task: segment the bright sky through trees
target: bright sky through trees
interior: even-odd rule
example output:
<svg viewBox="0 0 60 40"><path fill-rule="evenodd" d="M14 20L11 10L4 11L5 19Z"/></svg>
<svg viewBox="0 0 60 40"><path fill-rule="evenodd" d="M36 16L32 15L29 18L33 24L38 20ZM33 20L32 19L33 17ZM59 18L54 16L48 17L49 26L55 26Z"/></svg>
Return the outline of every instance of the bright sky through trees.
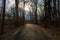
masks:
<svg viewBox="0 0 60 40"><path fill-rule="evenodd" d="M34 7L34 3L32 2L29 3L29 2L25 4L25 9L22 8L23 5L22 2L19 2L19 8L20 8L26 11L25 14L25 18L27 18L27 15L30 20L30 16L29 12L34 12L31 10L33 10L31 6L32 4L33 6ZM9 12L11 12L11 8L14 7L15 7L15 0L6 0L6 13ZM44 5L43 0L36 0L38 1L38 5L42 4L43 6L43 3ZM0 0L0 5L1 3L0 8L2 4L2 0ZM40 6L39 8L41 8ZM21 4L22 4L22 5L21 6ZM34 9L35 9L36 8L34 8ZM40 9L40 11L41 11L41 10ZM20 15L20 14L19 13L19 15Z"/></svg>

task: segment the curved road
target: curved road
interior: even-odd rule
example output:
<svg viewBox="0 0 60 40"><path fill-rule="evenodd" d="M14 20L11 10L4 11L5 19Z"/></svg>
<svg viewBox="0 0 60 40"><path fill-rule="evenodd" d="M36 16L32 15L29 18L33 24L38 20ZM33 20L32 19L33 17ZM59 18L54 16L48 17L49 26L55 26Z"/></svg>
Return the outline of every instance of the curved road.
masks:
<svg viewBox="0 0 60 40"><path fill-rule="evenodd" d="M21 31L20 31L10 38L9 38L5 40L48 40L48 38L45 34L45 30L38 26L39 25L31 24L26 24L23 26L22 27Z"/></svg>

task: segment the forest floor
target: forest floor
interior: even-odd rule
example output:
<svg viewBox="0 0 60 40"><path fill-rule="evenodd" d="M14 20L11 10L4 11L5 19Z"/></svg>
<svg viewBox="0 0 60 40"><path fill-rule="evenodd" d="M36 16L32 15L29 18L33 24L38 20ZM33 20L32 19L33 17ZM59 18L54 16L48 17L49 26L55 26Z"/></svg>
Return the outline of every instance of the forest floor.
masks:
<svg viewBox="0 0 60 40"><path fill-rule="evenodd" d="M59 27L56 28L51 26L47 31L50 30L50 32L52 36L52 40L60 40L60 27L58 28Z"/></svg>
<svg viewBox="0 0 60 40"><path fill-rule="evenodd" d="M56 26L48 26L48 28L46 27L45 29L44 24L42 27L48 32L51 34L52 40L60 40L60 27Z"/></svg>

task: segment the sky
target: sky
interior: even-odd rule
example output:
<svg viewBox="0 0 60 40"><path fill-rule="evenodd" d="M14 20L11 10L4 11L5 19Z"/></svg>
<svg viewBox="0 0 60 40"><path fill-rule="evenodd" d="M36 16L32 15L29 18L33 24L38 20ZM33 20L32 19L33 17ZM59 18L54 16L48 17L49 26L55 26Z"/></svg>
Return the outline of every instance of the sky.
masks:
<svg viewBox="0 0 60 40"><path fill-rule="evenodd" d="M10 8L14 3L15 5L15 0L6 0L6 8L7 12L9 8L10 10Z"/></svg>
<svg viewBox="0 0 60 40"><path fill-rule="evenodd" d="M7 12L11 9L10 6L11 8L14 3L15 5L15 0L6 0L6 10ZM30 16L26 16L29 15L27 11L26 13L28 14L26 15L25 16L26 19L30 20ZM44 0L38 0L38 3L42 4L44 3L40 2ZM0 0L0 8L2 5L2 0ZM28 6L28 9L26 5L25 10L30 10ZM27 17L28 17L29 18L27 18Z"/></svg>
<svg viewBox="0 0 60 40"><path fill-rule="evenodd" d="M9 8L14 4L15 4L15 0L6 0L6 10L8 11ZM2 0L0 0L0 8L2 5ZM42 0L38 0L38 3L43 3L40 1L44 1Z"/></svg>

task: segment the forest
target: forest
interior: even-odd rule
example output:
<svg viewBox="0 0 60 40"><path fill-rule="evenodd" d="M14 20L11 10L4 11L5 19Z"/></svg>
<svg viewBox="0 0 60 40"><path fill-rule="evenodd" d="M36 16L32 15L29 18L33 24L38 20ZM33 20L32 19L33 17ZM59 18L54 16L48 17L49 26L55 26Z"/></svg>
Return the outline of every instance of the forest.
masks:
<svg viewBox="0 0 60 40"><path fill-rule="evenodd" d="M16 29L14 28L18 28L18 27L27 23L36 24L42 26L44 26L44 28L59 28L60 26L60 0L0 0L0 32L2 35L5 31L5 33L9 33L11 31Z"/></svg>

